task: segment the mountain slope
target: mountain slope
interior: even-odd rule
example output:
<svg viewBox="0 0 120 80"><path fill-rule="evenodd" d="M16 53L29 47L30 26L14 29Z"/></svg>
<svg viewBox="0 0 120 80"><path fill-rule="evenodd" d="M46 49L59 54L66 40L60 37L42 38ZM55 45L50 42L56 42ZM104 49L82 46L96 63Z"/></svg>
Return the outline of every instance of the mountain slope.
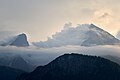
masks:
<svg viewBox="0 0 120 80"><path fill-rule="evenodd" d="M15 42L14 40L10 45L15 46L19 46L24 47L29 46L29 43L28 43L26 34L23 33L23 34L18 35L16 39L15 38Z"/></svg>
<svg viewBox="0 0 120 80"><path fill-rule="evenodd" d="M5 43L1 44L1 46L7 46L7 45L21 47L25 47L29 46L29 41L28 43L26 34L22 33L23 34L20 34L15 37L12 37L14 38Z"/></svg>
<svg viewBox="0 0 120 80"><path fill-rule="evenodd" d="M120 80L120 66L117 64L106 59L98 57L91 56L87 56L78 54L66 54L64 55L63 55L57 58L51 62L49 64L42 67L39 67L34 71L32 73L20 75L22 76L17 80Z"/></svg>
<svg viewBox="0 0 120 80"><path fill-rule="evenodd" d="M0 66L0 80L17 80L15 79L23 73L25 73L25 72L20 70L8 67Z"/></svg>
<svg viewBox="0 0 120 80"><path fill-rule="evenodd" d="M32 63L27 62L27 60L23 60L25 59L19 55L12 56L8 56L6 55L2 57L0 57L0 66L5 66L17 69L22 70L28 72L29 72L33 71L36 66L31 64ZM2 56L2 55L1 54L1 56Z"/></svg>
<svg viewBox="0 0 120 80"><path fill-rule="evenodd" d="M24 71L29 72L33 71L33 70L35 66L32 65L25 60L20 56L16 56L14 57L10 60L8 65L7 66L17 69L23 70Z"/></svg>
<svg viewBox="0 0 120 80"><path fill-rule="evenodd" d="M57 47L69 45L76 45L87 46L102 45L112 45L120 43L120 41L113 36L109 33L98 27L92 24L82 24L84 25L79 25L76 27L70 27L72 26L68 25L67 29L65 25L65 28L60 32L59 32L52 36L52 38L48 38L48 40L47 41L43 41L35 43L32 43L35 45L39 47Z"/></svg>

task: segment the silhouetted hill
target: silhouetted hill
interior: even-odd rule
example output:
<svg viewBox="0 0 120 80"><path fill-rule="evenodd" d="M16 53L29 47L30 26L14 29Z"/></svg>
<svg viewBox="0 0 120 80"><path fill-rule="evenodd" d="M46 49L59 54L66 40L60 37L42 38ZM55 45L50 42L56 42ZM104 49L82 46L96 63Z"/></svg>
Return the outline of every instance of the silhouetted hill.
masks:
<svg viewBox="0 0 120 80"><path fill-rule="evenodd" d="M25 74L21 75L21 77L17 80L120 80L120 66L117 64L111 61L100 57L90 56L83 55L77 54L66 54L64 55L63 55L57 58L48 64L42 67L38 67L37 69L32 72L28 74Z"/></svg>
<svg viewBox="0 0 120 80"><path fill-rule="evenodd" d="M0 66L0 80L17 80L15 79L23 73L25 72L17 69L16 69L8 67Z"/></svg>

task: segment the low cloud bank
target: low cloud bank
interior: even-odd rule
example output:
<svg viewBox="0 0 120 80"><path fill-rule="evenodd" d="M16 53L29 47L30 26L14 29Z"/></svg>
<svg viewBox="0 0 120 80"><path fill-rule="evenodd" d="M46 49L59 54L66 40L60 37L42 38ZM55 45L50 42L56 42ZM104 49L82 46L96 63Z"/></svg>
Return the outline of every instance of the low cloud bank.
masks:
<svg viewBox="0 0 120 80"><path fill-rule="evenodd" d="M0 45L5 44L3 43L8 43L10 41L14 40L14 38L19 34L17 32L5 31L0 31Z"/></svg>
<svg viewBox="0 0 120 80"><path fill-rule="evenodd" d="M68 53L76 53L88 55L104 56L108 55L112 56L116 56L120 58L120 47L118 46L96 46L92 47L76 46L65 46L61 47L47 48L39 48L32 46L26 48L20 47L7 46L5 47L0 47L0 59L4 59L3 58L7 60L9 58L15 57L16 56L20 56L25 60L30 63L30 64L39 66L40 65L44 65L48 63L57 57L63 54Z"/></svg>

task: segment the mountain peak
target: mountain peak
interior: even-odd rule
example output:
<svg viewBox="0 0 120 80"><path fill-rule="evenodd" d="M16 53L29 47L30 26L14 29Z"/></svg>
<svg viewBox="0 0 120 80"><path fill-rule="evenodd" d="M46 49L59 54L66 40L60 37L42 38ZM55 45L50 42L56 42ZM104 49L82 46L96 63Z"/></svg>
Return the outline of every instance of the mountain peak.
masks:
<svg viewBox="0 0 120 80"><path fill-rule="evenodd" d="M27 40L27 37L25 33L21 33L23 34L19 34L16 38L10 45L16 46L23 47L29 46L29 44Z"/></svg>
<svg viewBox="0 0 120 80"><path fill-rule="evenodd" d="M114 79L119 80L120 78L120 66L117 64L106 59L100 57L92 56L88 56L80 54L66 54L64 55L63 55L57 58L48 64L42 67L41 66L37 68L32 72L28 74L24 75L23 75L17 80L116 80Z"/></svg>
<svg viewBox="0 0 120 80"><path fill-rule="evenodd" d="M94 29L103 31L105 31L94 24L90 23L92 24L81 24L76 27L80 27L82 29L86 29L87 27L87 31L89 28L89 30Z"/></svg>
<svg viewBox="0 0 120 80"><path fill-rule="evenodd" d="M25 33L22 33L17 36L23 36L27 37Z"/></svg>
<svg viewBox="0 0 120 80"><path fill-rule="evenodd" d="M42 41L34 43L32 43L36 46L41 47L57 47L70 45L74 45L87 46L103 45L115 45L119 43L120 43L120 40L119 40L112 35L106 31L100 28L93 24L81 24L75 27L69 26L72 24L67 24L65 28L62 30L60 31L62 32L57 32L56 34L52 35L52 38L47 40L48 41Z"/></svg>

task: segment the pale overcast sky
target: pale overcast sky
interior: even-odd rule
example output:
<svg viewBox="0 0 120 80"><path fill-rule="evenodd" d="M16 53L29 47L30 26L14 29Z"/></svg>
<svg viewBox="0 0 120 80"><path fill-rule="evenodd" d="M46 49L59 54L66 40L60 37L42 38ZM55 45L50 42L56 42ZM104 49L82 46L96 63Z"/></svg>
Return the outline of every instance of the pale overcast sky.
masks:
<svg viewBox="0 0 120 80"><path fill-rule="evenodd" d="M0 0L0 31L3 32L7 32L11 31L16 32L23 32L27 33L30 37L30 41L35 41L46 40L48 36L50 36L56 32L61 30L66 22L71 22L74 24L72 25L88 23L93 23L114 35L120 30L120 0Z"/></svg>

